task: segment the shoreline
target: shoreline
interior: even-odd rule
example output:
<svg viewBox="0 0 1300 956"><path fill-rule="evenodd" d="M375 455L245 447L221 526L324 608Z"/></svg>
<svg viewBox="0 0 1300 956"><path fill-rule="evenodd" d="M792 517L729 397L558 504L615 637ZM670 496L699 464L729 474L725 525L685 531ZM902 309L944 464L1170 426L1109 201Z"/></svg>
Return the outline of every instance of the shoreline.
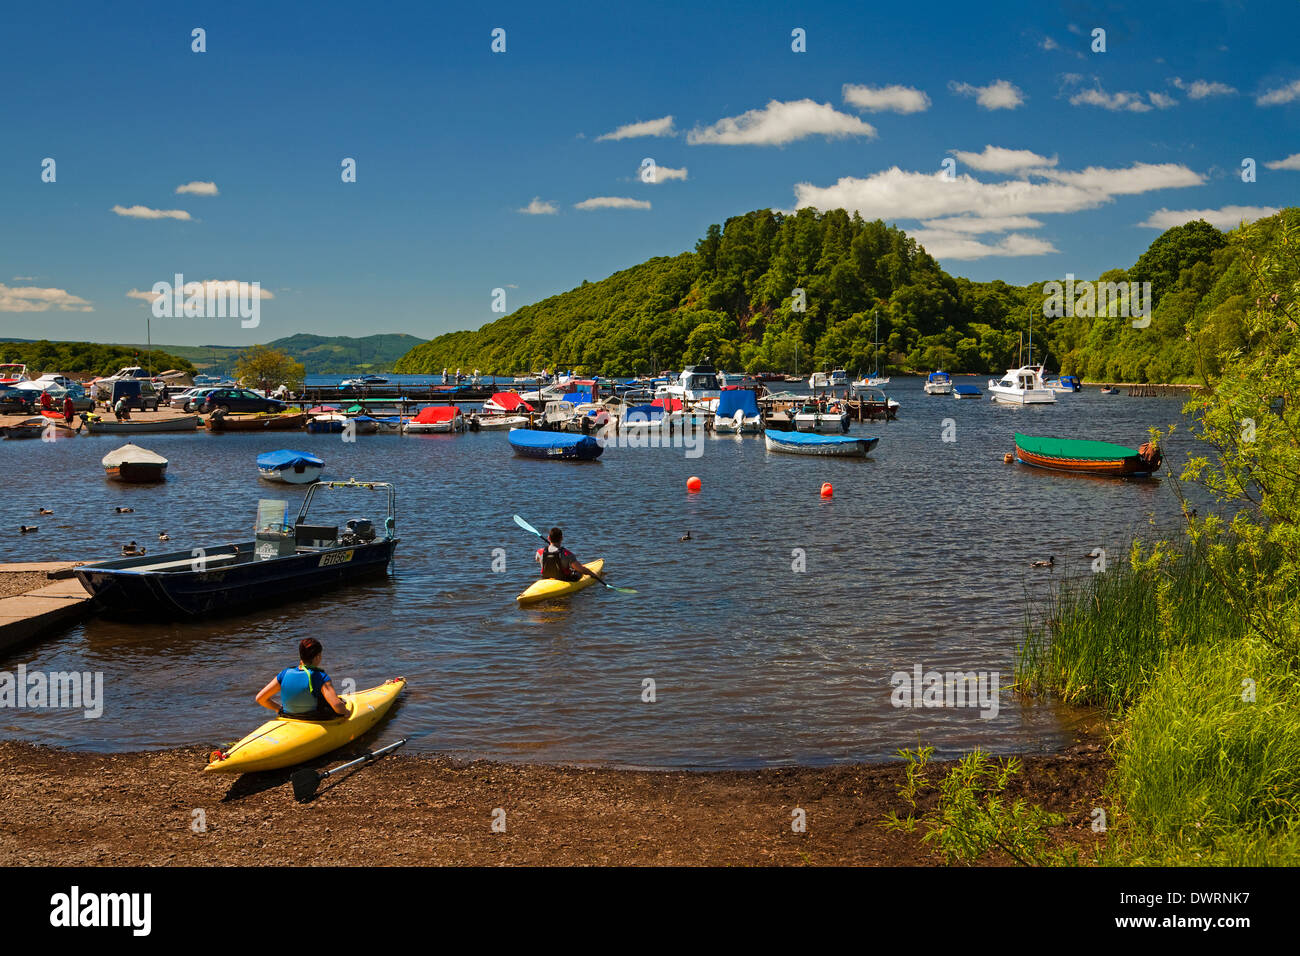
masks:
<svg viewBox="0 0 1300 956"><path fill-rule="evenodd" d="M920 840L924 827L905 834L879 825L891 811L906 815L908 807L896 790L905 780L904 762L716 771L606 769L474 761L399 752L327 780L312 803L295 803L289 780L294 768L236 777L205 776L203 747L104 755L7 740L0 743L0 866L459 865L942 865L942 858ZM1092 808L1099 805L1112 762L1096 739L1082 737L1060 754L1022 756L1023 768L1006 793L1065 815L1052 840L1077 845L1084 860L1099 838L1090 828ZM344 750L305 765L319 769L340 765L352 750ZM919 801L922 822L935 811L937 797L933 792ZM806 813L806 832L791 829L796 808ZM936 781L954 762L931 763ZM492 830L499 811L504 811L505 832ZM1010 864L1007 858L989 857L987 864Z"/></svg>

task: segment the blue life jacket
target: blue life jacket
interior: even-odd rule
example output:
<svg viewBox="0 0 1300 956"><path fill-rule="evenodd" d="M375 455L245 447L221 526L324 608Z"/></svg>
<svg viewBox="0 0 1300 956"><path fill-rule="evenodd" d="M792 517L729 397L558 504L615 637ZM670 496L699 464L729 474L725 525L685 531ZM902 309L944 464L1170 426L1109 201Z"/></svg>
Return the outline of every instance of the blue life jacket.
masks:
<svg viewBox="0 0 1300 956"><path fill-rule="evenodd" d="M321 670L308 667L301 663L296 667L282 670L277 678L280 685L282 709L287 714L308 714L327 708L322 691L323 686L330 681L329 675Z"/></svg>

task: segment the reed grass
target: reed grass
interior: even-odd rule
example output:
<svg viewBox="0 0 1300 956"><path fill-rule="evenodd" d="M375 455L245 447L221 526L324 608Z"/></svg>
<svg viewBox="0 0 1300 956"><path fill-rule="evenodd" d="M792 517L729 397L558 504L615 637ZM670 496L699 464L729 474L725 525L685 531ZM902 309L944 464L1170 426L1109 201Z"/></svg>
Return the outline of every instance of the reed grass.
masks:
<svg viewBox="0 0 1300 956"><path fill-rule="evenodd" d="M1069 704L1101 707L1116 715L1132 704L1177 649L1243 637L1246 626L1225 602L1207 565L1197 554L1191 542L1184 538L1172 545L1163 541L1147 548L1135 542L1127 560L1111 562L1105 571L1062 580L1054 586L1045 607L1028 615L1016 665L1017 686L1025 693L1053 694Z"/></svg>

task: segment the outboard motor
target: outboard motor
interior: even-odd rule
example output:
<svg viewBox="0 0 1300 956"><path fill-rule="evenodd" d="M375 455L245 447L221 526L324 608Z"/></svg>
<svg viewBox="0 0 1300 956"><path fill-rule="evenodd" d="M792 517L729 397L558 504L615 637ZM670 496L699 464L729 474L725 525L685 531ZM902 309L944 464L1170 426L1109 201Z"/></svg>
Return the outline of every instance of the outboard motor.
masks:
<svg viewBox="0 0 1300 956"><path fill-rule="evenodd" d="M357 518L346 521L346 530L342 537L345 544L366 543L372 542L376 537L373 524L369 519Z"/></svg>

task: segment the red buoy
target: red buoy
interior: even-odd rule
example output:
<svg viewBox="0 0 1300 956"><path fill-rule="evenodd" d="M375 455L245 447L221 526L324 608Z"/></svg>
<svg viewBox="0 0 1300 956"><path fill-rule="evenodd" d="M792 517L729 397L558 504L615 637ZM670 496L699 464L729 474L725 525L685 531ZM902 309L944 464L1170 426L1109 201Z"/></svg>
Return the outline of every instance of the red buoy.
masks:
<svg viewBox="0 0 1300 956"><path fill-rule="evenodd" d="M697 493L701 490L702 484L701 480L695 476L691 476L687 481L687 490L692 493Z"/></svg>
<svg viewBox="0 0 1300 956"><path fill-rule="evenodd" d="M828 482L824 482L821 487L820 494L822 498L831 498L833 495L833 486Z"/></svg>

